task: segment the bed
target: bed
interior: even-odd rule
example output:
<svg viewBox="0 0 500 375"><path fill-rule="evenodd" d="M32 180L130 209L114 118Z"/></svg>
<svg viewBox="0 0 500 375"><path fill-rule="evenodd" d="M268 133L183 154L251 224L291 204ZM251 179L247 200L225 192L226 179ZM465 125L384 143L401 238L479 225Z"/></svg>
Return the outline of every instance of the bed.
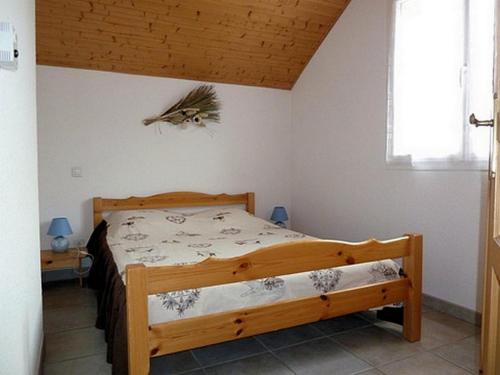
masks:
<svg viewBox="0 0 500 375"><path fill-rule="evenodd" d="M421 270L422 264L422 236L411 234L386 241L371 240L359 243L321 240L281 228L254 216L254 193L213 195L200 193L176 192L141 198L113 199L94 198L94 223L96 227L88 246L96 261L88 282L99 291L99 313L97 326L105 329L108 343L108 359L113 362L113 373L148 374L150 357L158 356L298 325L396 303L405 303L403 331L406 340L415 341L420 339ZM187 213L174 210L180 207L206 207L204 211ZM393 258L403 258L403 268L394 262ZM103 212L115 212L103 221ZM238 209L236 205L243 205L246 210Z"/></svg>

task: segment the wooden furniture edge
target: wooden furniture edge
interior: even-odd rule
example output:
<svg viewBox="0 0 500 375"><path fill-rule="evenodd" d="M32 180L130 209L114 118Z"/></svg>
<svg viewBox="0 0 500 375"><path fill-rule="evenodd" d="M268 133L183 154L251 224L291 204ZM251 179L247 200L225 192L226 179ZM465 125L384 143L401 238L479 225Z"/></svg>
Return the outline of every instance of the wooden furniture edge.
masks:
<svg viewBox="0 0 500 375"><path fill-rule="evenodd" d="M156 293L160 285L171 289L161 290L167 292L186 285L202 285L198 282L190 279L186 284L180 281L194 272L180 273L175 277L171 273L160 275L176 281L171 283L150 284L160 273L161 269L180 269L198 265L184 266L144 267L136 264L127 266L127 327L129 340L129 374L148 374L150 356L156 356L247 336L341 315L396 302L405 302L403 333L408 341L419 341L421 332L422 239L420 234L409 234L402 238L386 241L371 240L356 244L334 241L326 241L328 246L315 251L306 251L312 262L305 265L302 269L318 265L314 260L322 251L331 255L331 250L338 252L345 250L346 245L353 251L366 245L378 246L385 259L393 257L403 257L404 278L311 297L287 300L268 305L264 305L153 325L148 324L148 295ZM219 264L223 273L228 266L234 266L234 260L242 257L217 260L207 260L199 264L202 268L210 269L208 275L196 273L198 279L207 279L207 284L234 282L230 275L238 274L237 270L232 269L230 273L214 279L212 265ZM244 255L251 260L262 259L279 261L281 251L272 246ZM375 258L368 256L358 261L347 258L339 258L338 262L346 265L379 260L380 253ZM255 268L242 267L254 271L245 271L249 280L263 277L256 264ZM311 246L310 242L294 242L282 245L282 250L288 247L295 249L299 245ZM280 267L266 269L267 276L280 275ZM297 317L296 311L307 311L303 317ZM269 319L270 314L277 314L281 319ZM325 266L318 266L317 269L329 268L330 258ZM394 243L405 245L394 250ZM384 249L392 249L385 253Z"/></svg>
<svg viewBox="0 0 500 375"><path fill-rule="evenodd" d="M252 192L237 194L210 194L194 192L170 192L142 197L138 197L134 196L126 198L109 198L93 197L93 219L94 229L103 220L103 212L125 210L148 209L163 208L212 206L235 205L242 204L250 214L255 214L255 194Z"/></svg>
<svg viewBox="0 0 500 375"><path fill-rule="evenodd" d="M410 281L410 285L408 291L408 297L404 305L403 335L408 341L413 342L421 340L421 320L422 298L423 255L423 237L419 234L406 234L409 238L409 255L403 258L403 270L406 276Z"/></svg>
<svg viewBox="0 0 500 375"><path fill-rule="evenodd" d="M201 316L164 323L151 325L148 332L149 340L149 355L153 357L159 356L193 348L251 336L340 316L350 313L364 311L370 308L397 302L406 299L409 280L405 278L343 290L330 292L310 297L299 298L246 308Z"/></svg>
<svg viewBox="0 0 500 375"><path fill-rule="evenodd" d="M147 288L146 267L142 264L133 264L127 266L126 279L126 295L127 325L127 334L128 352L129 374L149 374L150 360L149 352L143 349L149 346L148 329L148 299Z"/></svg>
<svg viewBox="0 0 500 375"><path fill-rule="evenodd" d="M78 268L78 276L80 287L83 287L82 262L89 255L87 254L81 253L79 248L70 248L64 252L56 252L50 249L44 249L40 251L40 262L41 272L46 272L69 269L73 269Z"/></svg>
<svg viewBox="0 0 500 375"><path fill-rule="evenodd" d="M393 258L405 257L409 255L408 249L410 242L409 236L385 241L371 240L358 243L353 243L330 240L306 240L289 242L270 246L233 258L210 258L195 264L187 265L147 267L148 287L148 293L152 294L253 280L273 276L290 274Z"/></svg>

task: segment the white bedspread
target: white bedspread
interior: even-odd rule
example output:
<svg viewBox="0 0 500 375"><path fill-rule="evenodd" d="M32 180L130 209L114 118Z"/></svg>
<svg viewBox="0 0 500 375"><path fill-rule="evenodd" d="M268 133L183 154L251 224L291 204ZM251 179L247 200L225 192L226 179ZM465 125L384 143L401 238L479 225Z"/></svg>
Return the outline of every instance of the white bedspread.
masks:
<svg viewBox="0 0 500 375"><path fill-rule="evenodd" d="M140 210L115 212L105 220L109 223L107 241L120 273L123 278L126 264L143 263L147 266L186 264L199 262L210 256L224 258L238 256L274 244L313 238L271 224L240 209L212 209L192 214L185 214L164 210ZM378 262L368 263L269 278L258 280L154 295L149 297L149 319L151 324L279 301L287 299L321 294L329 291L350 288L384 280L399 278L399 265L390 259Z"/></svg>

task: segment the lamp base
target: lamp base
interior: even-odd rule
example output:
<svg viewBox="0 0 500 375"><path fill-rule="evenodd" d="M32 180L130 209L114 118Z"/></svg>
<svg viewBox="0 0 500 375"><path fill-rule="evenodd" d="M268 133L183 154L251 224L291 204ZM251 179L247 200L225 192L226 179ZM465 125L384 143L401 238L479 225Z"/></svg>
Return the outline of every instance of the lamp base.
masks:
<svg viewBox="0 0 500 375"><path fill-rule="evenodd" d="M63 236L57 236L52 240L51 245L53 251L56 252L65 252L68 250L69 246L69 240Z"/></svg>
<svg viewBox="0 0 500 375"><path fill-rule="evenodd" d="M275 225L276 225L282 228L286 229L287 227L285 223L281 221L277 221L276 223L275 221Z"/></svg>

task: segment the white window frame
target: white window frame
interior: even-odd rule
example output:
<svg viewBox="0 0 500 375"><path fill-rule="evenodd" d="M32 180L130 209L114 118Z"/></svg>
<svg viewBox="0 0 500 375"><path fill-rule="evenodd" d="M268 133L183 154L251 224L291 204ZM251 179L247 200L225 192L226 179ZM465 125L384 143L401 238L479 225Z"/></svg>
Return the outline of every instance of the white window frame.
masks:
<svg viewBox="0 0 500 375"><path fill-rule="evenodd" d="M463 90L464 109L463 118L463 133L462 156L434 159L430 158L425 160L411 161L411 155L404 156L394 155L394 139L393 92L395 47L396 15L396 7L398 2L403 0L392 0L390 10L390 21L388 70L387 85L386 153L386 166L390 169L417 170L464 170L487 171L489 168L489 160L479 160L470 158L469 149L469 133L472 125L468 124L468 116L469 110L467 88L468 84L467 73L467 69L469 62L469 37L470 33L469 24L469 0L463 0L463 5L466 9L465 15L464 62L464 68L462 76L463 82L462 90ZM490 140L492 137L493 131L490 131Z"/></svg>

